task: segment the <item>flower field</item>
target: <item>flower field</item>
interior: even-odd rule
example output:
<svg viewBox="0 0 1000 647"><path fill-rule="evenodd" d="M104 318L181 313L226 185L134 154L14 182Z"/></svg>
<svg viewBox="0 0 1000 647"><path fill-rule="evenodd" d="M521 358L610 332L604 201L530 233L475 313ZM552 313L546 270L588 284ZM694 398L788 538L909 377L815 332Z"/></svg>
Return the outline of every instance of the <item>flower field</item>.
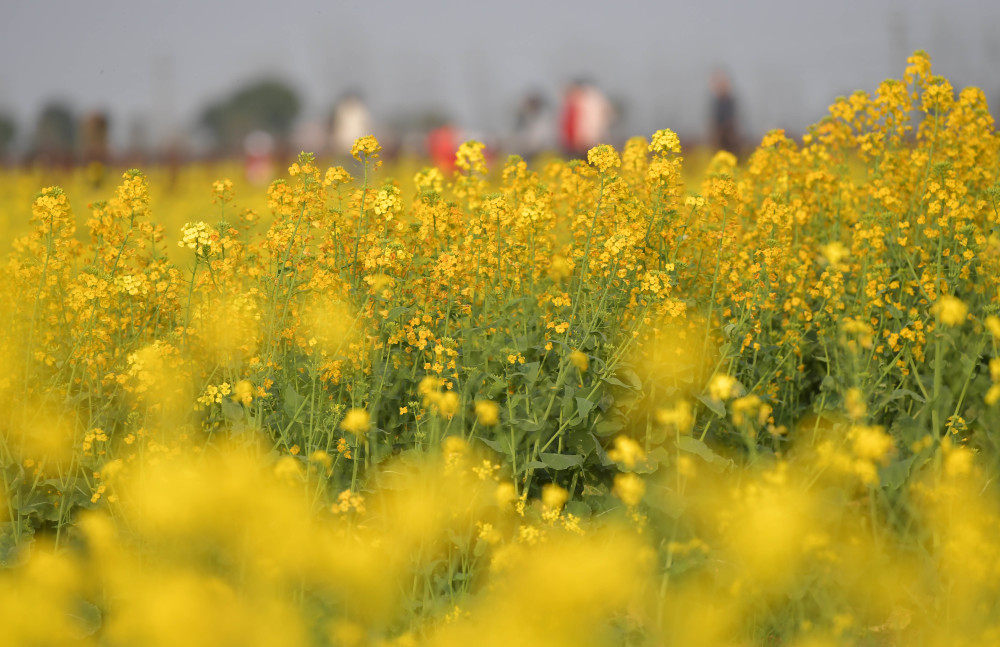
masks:
<svg viewBox="0 0 1000 647"><path fill-rule="evenodd" d="M679 139L669 130L590 150L588 159L529 167L517 156L488 169L481 143L462 144L453 177L430 167L405 176L382 165L375 137L358 139L352 166L327 168L305 153L264 193L191 170L166 214L152 208L156 176L128 170L115 188L81 208L63 188L43 188L30 204L4 203L5 229L19 233L2 265L0 370L0 636L11 645L965 645L1000 644L1000 149L982 91L953 89L918 51L902 78L839 100L799 141L771 131L744 162L720 152L696 178L684 169ZM0 177L0 196L25 196L25 177Z"/></svg>

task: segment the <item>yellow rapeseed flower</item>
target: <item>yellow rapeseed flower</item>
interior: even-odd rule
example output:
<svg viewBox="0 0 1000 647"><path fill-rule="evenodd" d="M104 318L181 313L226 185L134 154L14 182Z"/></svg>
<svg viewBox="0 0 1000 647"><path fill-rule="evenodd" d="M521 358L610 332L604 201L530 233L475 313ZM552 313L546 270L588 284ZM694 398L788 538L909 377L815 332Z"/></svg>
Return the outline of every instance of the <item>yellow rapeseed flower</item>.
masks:
<svg viewBox="0 0 1000 647"><path fill-rule="evenodd" d="M387 184L380 190L375 197L373 209L375 214L384 216L387 220L391 220L395 214L400 212L402 208L402 203L400 197L400 189L393 184Z"/></svg>
<svg viewBox="0 0 1000 647"><path fill-rule="evenodd" d="M716 374L712 379L709 385L709 392L712 398L719 401L725 401L737 395L738 383L733 377L723 374Z"/></svg>
<svg viewBox="0 0 1000 647"><path fill-rule="evenodd" d="M518 499L514 484L510 482L503 482L498 484L495 493L495 499L498 506L499 507L503 508Z"/></svg>
<svg viewBox="0 0 1000 647"><path fill-rule="evenodd" d="M253 397L253 385L247 380L241 380L233 386L231 398L233 402L240 403L247 405L251 404Z"/></svg>
<svg viewBox="0 0 1000 647"><path fill-rule="evenodd" d="M475 413L479 424L487 427L496 426L499 422L499 405L495 402L488 400L480 400L475 402Z"/></svg>
<svg viewBox="0 0 1000 647"><path fill-rule="evenodd" d="M878 426L858 425L852 427L848 434L852 441L853 452L857 457L877 463L885 464L895 450L893 438L885 432L883 428Z"/></svg>
<svg viewBox="0 0 1000 647"><path fill-rule="evenodd" d="M820 252L830 265L835 266L839 264L845 259L850 256L850 251L844 244L839 241L835 241L820 247Z"/></svg>
<svg viewBox="0 0 1000 647"><path fill-rule="evenodd" d="M965 322L968 311L967 305L960 299L951 295L942 295L933 307L933 311L938 317L942 323L948 326L958 326Z"/></svg>
<svg viewBox="0 0 1000 647"><path fill-rule="evenodd" d="M370 418L369 414L366 410L359 408L354 408L348 411L341 423L343 429L360 437L367 433L370 427Z"/></svg>
<svg viewBox="0 0 1000 647"><path fill-rule="evenodd" d="M587 372L589 365L589 359L586 354L579 350L574 350L567 356L571 364L572 364L582 372Z"/></svg>
<svg viewBox="0 0 1000 647"><path fill-rule="evenodd" d="M372 159L377 157L381 147L376 138L372 135L368 135L359 138L355 141L351 149L351 154L357 161L362 161L362 156Z"/></svg>
<svg viewBox="0 0 1000 647"><path fill-rule="evenodd" d="M629 469L633 468L639 463L645 460L646 456L640 444L635 440L627 436L618 436L615 440L614 448L608 452L608 457L612 460L622 464Z"/></svg>
<svg viewBox="0 0 1000 647"><path fill-rule="evenodd" d="M300 477L302 472L300 462L291 456L286 455L281 457L276 463L274 467L274 474L280 480L290 480Z"/></svg>
<svg viewBox="0 0 1000 647"><path fill-rule="evenodd" d="M453 391L448 391L443 393L437 403L438 409L442 416L449 419L452 418L459 409L460 401L458 394Z"/></svg>
<svg viewBox="0 0 1000 647"><path fill-rule="evenodd" d="M602 144L588 150L588 162L602 173L607 173L608 171L621 165L621 161L616 151L612 146L606 144Z"/></svg>
<svg viewBox="0 0 1000 647"><path fill-rule="evenodd" d="M694 422L692 405L689 402L682 400L669 408L659 408L656 412L656 419L660 424L674 426L678 432L683 434L689 432Z"/></svg>
<svg viewBox="0 0 1000 647"><path fill-rule="evenodd" d="M852 421L859 421L867 414L867 406L862 390L856 387L851 387L845 395L845 408Z"/></svg>
<svg viewBox="0 0 1000 647"><path fill-rule="evenodd" d="M645 493L645 483L640 477L633 473L625 473L615 475L613 493L629 507L636 507L641 501Z"/></svg>
<svg viewBox="0 0 1000 647"><path fill-rule="evenodd" d="M485 145L477 141L471 140L462 143L457 150L456 155L455 163L457 167L471 173L474 172L482 174L486 174L487 170L484 153Z"/></svg>
<svg viewBox="0 0 1000 647"><path fill-rule="evenodd" d="M542 489L542 501L544 506L550 510L560 510L567 502L569 495L565 489L553 483L548 483Z"/></svg>
<svg viewBox="0 0 1000 647"><path fill-rule="evenodd" d="M444 440L444 451L445 455L463 455L468 449L468 443L462 438L458 436L447 436Z"/></svg>
<svg viewBox="0 0 1000 647"><path fill-rule="evenodd" d="M309 461L321 465L325 468L329 469L332 464L332 458L325 450L316 450L309 455Z"/></svg>
<svg viewBox="0 0 1000 647"><path fill-rule="evenodd" d="M985 322L986 328L995 339L1000 339L1000 318L995 315L990 315L986 317Z"/></svg>
<svg viewBox="0 0 1000 647"><path fill-rule="evenodd" d="M679 139L676 133L669 129L662 129L654 133L649 148L651 152L663 154L668 152L677 153L681 153L681 147Z"/></svg>

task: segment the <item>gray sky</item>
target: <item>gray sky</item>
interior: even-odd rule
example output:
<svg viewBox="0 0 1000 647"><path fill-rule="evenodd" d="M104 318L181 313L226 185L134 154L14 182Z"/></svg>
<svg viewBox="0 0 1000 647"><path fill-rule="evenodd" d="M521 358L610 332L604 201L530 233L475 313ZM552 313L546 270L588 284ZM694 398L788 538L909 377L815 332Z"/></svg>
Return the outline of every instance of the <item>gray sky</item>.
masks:
<svg viewBox="0 0 1000 647"><path fill-rule="evenodd" d="M163 2L6 0L0 32L0 108L15 115L23 142L37 112L48 99L64 99L79 111L103 108L112 111L112 141L122 144L132 121L145 118L155 138L172 126L188 128L206 102L224 97L241 82L268 74L282 75L298 87L309 119L323 115L346 88L361 89L377 119L438 107L445 109L470 131L503 132L511 128L516 105L525 91L539 87L555 102L567 78L588 75L627 107L620 134L646 134L663 126L696 136L705 133L709 70L721 64L731 72L747 131L758 133L776 126L797 130L822 117L833 97L859 89L871 90L883 78L901 76L907 53L922 47L933 56L935 71L950 78L956 86L979 85L993 104L1000 103L1000 1L960 0L947 3L928 0L793 0L676 2L497 0L481 2L439 0L289 1L278 3L195 0Z"/></svg>

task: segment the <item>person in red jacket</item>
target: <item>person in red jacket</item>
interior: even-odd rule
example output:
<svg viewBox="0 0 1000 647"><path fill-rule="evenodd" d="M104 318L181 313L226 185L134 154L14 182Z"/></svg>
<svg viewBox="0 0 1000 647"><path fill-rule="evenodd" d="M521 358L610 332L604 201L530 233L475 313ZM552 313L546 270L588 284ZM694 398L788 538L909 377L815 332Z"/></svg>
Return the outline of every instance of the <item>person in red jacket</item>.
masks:
<svg viewBox="0 0 1000 647"><path fill-rule="evenodd" d="M561 142L564 153L569 157L580 157L579 144L579 128L580 104L583 92L582 84L574 80L565 89L560 117L560 130ZM587 151L583 151L584 156Z"/></svg>
<svg viewBox="0 0 1000 647"><path fill-rule="evenodd" d="M455 166L455 157L459 144L459 130L452 122L447 122L430 131L427 136L427 151L433 163L441 170L446 173L453 173Z"/></svg>

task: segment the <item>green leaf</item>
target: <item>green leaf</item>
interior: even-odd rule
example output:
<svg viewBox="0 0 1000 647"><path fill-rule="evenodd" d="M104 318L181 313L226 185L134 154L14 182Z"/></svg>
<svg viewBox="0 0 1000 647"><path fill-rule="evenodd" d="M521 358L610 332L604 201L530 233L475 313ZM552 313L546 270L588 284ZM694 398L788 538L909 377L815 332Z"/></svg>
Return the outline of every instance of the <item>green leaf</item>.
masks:
<svg viewBox="0 0 1000 647"><path fill-rule="evenodd" d="M629 368L619 368L616 372L617 375L627 380L631 387L637 390L641 390L642 386L642 382L637 373Z"/></svg>
<svg viewBox="0 0 1000 647"><path fill-rule="evenodd" d="M509 447L499 440L492 440L478 436L478 440L493 450L501 454L509 454L510 452Z"/></svg>
<svg viewBox="0 0 1000 647"><path fill-rule="evenodd" d="M589 435L595 451L603 466L608 466L614 464L614 462L610 460L600 442L595 435L592 433Z"/></svg>
<svg viewBox="0 0 1000 647"><path fill-rule="evenodd" d="M724 404L719 401L709 397L698 395L696 398L718 417L723 418L726 416L726 410Z"/></svg>
<svg viewBox="0 0 1000 647"><path fill-rule="evenodd" d="M644 500L650 507L659 511L665 514L672 519L678 519L686 511L688 504L688 499L662 487L652 486L648 489L652 495L647 495Z"/></svg>
<svg viewBox="0 0 1000 647"><path fill-rule="evenodd" d="M883 402L881 406L882 406L894 400L908 397L913 399L920 403L925 403L926 399L920 394L911 390L899 388L894 390Z"/></svg>
<svg viewBox="0 0 1000 647"><path fill-rule="evenodd" d="M41 509L52 504L48 495L39 490L29 491L28 495L20 497L19 506L15 502L15 506L21 514L27 514Z"/></svg>
<svg viewBox="0 0 1000 647"><path fill-rule="evenodd" d="M601 436L610 436L620 431L624 426L622 419L601 419L594 427L596 433Z"/></svg>
<svg viewBox="0 0 1000 647"><path fill-rule="evenodd" d="M30 546L33 542L34 528L29 525L22 536L20 544L15 542L14 524L10 522L0 522L0 567L7 567L12 566L17 562L22 550Z"/></svg>
<svg viewBox="0 0 1000 647"><path fill-rule="evenodd" d="M296 391L292 385L288 385L285 390L283 396L283 410L289 418L294 419L297 415L301 406L306 399Z"/></svg>
<svg viewBox="0 0 1000 647"><path fill-rule="evenodd" d="M530 469L532 470L537 469L544 469L548 466L546 464L540 461L530 461L523 464L519 465L518 474L523 473Z"/></svg>
<svg viewBox="0 0 1000 647"><path fill-rule="evenodd" d="M632 389L633 387L627 384L616 377L612 376L607 376L603 378L604 382L611 385L621 387L621 388Z"/></svg>
<svg viewBox="0 0 1000 647"><path fill-rule="evenodd" d="M717 454L702 441L691 436L681 436L676 443L678 450L694 454L698 456L707 462L728 465L731 461L722 457Z"/></svg>
<svg viewBox="0 0 1000 647"><path fill-rule="evenodd" d="M568 513L582 519L588 519L592 516L593 511L590 505L583 501L578 500L574 500L567 503L565 510Z"/></svg>
<svg viewBox="0 0 1000 647"><path fill-rule="evenodd" d="M657 471L661 465L669 464L671 456L667 449L663 447L655 447L647 454L647 458L645 464L638 464L633 471L643 474L653 473Z"/></svg>
<svg viewBox="0 0 1000 647"><path fill-rule="evenodd" d="M77 600L75 606L74 610L66 614L73 620L76 637L81 638L95 634L102 627L102 614L100 609L95 605L84 600Z"/></svg>
<svg viewBox="0 0 1000 647"><path fill-rule="evenodd" d="M564 395L560 406L560 419L568 419L572 417L576 406L571 392Z"/></svg>
<svg viewBox="0 0 1000 647"><path fill-rule="evenodd" d="M515 298L508 302L503 306L503 310L509 310L523 303L527 303L529 301L529 297L519 297Z"/></svg>
<svg viewBox="0 0 1000 647"><path fill-rule="evenodd" d="M229 427L229 434L232 436L239 436L246 432L247 430L252 428L252 426L245 424L241 421L237 421Z"/></svg>
<svg viewBox="0 0 1000 647"><path fill-rule="evenodd" d="M515 427L525 432L530 433L536 432L540 430L544 427L544 422L537 422L524 419L526 420L520 420L512 421Z"/></svg>
<svg viewBox="0 0 1000 647"><path fill-rule="evenodd" d="M893 461L888 465L880 470L881 474L881 480L889 490L899 490L906 482L909 476L911 467L916 457L911 455L908 459Z"/></svg>
<svg viewBox="0 0 1000 647"><path fill-rule="evenodd" d="M243 407L241 404L234 402L229 397L224 397L221 403L222 413L227 420L234 421L238 421L243 419Z"/></svg>
<svg viewBox="0 0 1000 647"><path fill-rule="evenodd" d="M595 403L589 399L577 396L575 399L580 418L586 418L595 405Z"/></svg>
<svg viewBox="0 0 1000 647"><path fill-rule="evenodd" d="M572 428L566 430L565 434L564 451L567 453L573 453L581 455L585 459L593 450L593 444L592 435L588 431L581 428Z"/></svg>
<svg viewBox="0 0 1000 647"><path fill-rule="evenodd" d="M393 320L401 315L410 311L410 307L406 306L396 306L389 311L387 317L386 315L386 320Z"/></svg>
<svg viewBox="0 0 1000 647"><path fill-rule="evenodd" d="M548 467L557 470L562 470L581 465L583 461L583 456L575 454L541 453L540 456L542 462Z"/></svg>
<svg viewBox="0 0 1000 647"><path fill-rule="evenodd" d="M524 376L525 380L530 384L534 384L538 380L539 376L540 362L530 362L521 366L520 371Z"/></svg>

